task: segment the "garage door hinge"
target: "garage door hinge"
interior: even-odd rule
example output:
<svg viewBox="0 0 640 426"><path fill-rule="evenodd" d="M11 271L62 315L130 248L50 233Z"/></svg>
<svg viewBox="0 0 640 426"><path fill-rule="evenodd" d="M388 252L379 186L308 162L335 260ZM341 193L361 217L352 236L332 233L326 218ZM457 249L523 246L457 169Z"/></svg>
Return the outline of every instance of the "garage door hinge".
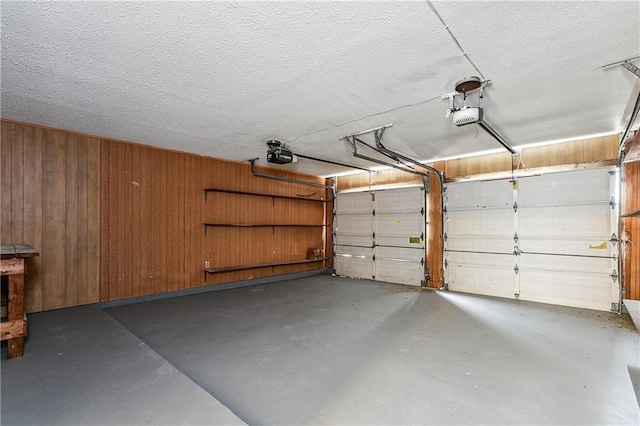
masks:
<svg viewBox="0 0 640 426"><path fill-rule="evenodd" d="M443 209L443 213L445 213L446 215L447 211L447 206L444 206Z"/></svg>
<svg viewBox="0 0 640 426"><path fill-rule="evenodd" d="M375 216L376 214L375 209L372 210L372 215Z"/></svg>
<svg viewBox="0 0 640 426"><path fill-rule="evenodd" d="M519 270L519 268L517 264L516 264L514 268L514 271L516 275L518 274Z"/></svg>
<svg viewBox="0 0 640 426"><path fill-rule="evenodd" d="M514 202L513 207L514 212L517 212L518 206L517 202Z"/></svg>
<svg viewBox="0 0 640 426"><path fill-rule="evenodd" d="M421 209L421 215L424 216L425 211L423 206Z"/></svg>
<svg viewBox="0 0 640 426"><path fill-rule="evenodd" d="M614 269L610 275L609 275L612 279L614 283L616 282L619 276L617 273L618 272Z"/></svg>
<svg viewBox="0 0 640 426"><path fill-rule="evenodd" d="M616 234L614 233L613 232L609 241L615 246L616 244L619 240Z"/></svg>
<svg viewBox="0 0 640 426"><path fill-rule="evenodd" d="M611 303L611 311L614 312L619 312L619 304L617 303Z"/></svg>
<svg viewBox="0 0 640 426"><path fill-rule="evenodd" d="M612 196L611 195L610 201L610 205L611 209L615 209L615 208L617 204L614 197Z"/></svg>
<svg viewBox="0 0 640 426"><path fill-rule="evenodd" d="M517 231L514 235L514 241L517 245L518 241L519 238L518 235Z"/></svg>
<svg viewBox="0 0 640 426"><path fill-rule="evenodd" d="M444 269L447 269L448 267L448 262L446 259L444 262Z"/></svg>
<svg viewBox="0 0 640 426"><path fill-rule="evenodd" d="M521 255L523 253L522 250L520 250L518 246L514 246L513 254L517 256Z"/></svg>
<svg viewBox="0 0 640 426"><path fill-rule="evenodd" d="M448 238L447 233L444 233L444 234L443 238L445 242L446 242Z"/></svg>

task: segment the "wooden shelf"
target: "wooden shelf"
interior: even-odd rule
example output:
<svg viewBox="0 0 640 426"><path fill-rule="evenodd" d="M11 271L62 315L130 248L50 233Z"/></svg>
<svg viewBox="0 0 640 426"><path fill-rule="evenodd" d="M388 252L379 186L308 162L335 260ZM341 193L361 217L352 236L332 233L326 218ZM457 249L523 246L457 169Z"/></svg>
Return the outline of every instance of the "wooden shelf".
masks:
<svg viewBox="0 0 640 426"><path fill-rule="evenodd" d="M633 211L622 215L621 217L640 217L640 209L638 209Z"/></svg>
<svg viewBox="0 0 640 426"><path fill-rule="evenodd" d="M323 224L244 224L222 223L204 223L205 227L325 227L329 225Z"/></svg>
<svg viewBox="0 0 640 426"><path fill-rule="evenodd" d="M207 228L212 227L232 227L249 228L256 227L254 228L267 227L273 227L271 228L280 227L298 227L302 228L325 227L329 225L323 224L243 224L221 223L204 223L205 237L207 234Z"/></svg>
<svg viewBox="0 0 640 426"><path fill-rule="evenodd" d="M215 268L204 268L205 277L206 279L206 274L212 274L232 271L252 269L267 267L284 266L289 265L311 263L325 261L330 259L328 258L323 258L319 259L309 259L289 261L275 262L257 264L247 265L243 265L227 267Z"/></svg>
<svg viewBox="0 0 640 426"><path fill-rule="evenodd" d="M274 195L258 193L239 191L228 190L224 190L212 188L204 188L205 199L205 203L207 199L207 194L210 192L216 192L229 194L248 195L253 196L274 198L283 199L292 199L304 201L318 202L322 203L326 203L329 201L322 199L317 199L307 198L300 196L290 196Z"/></svg>

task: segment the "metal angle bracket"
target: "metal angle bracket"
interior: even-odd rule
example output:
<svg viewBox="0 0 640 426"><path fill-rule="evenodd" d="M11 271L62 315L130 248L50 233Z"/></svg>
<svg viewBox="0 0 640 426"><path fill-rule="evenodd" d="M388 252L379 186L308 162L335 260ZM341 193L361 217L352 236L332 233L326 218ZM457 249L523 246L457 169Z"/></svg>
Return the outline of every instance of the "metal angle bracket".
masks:
<svg viewBox="0 0 640 426"><path fill-rule="evenodd" d="M626 69L631 72L639 78L640 78L640 69L630 62L640 59L640 55L635 57L629 58L625 60L619 61L605 65L600 68L607 69L619 65L623 66Z"/></svg>

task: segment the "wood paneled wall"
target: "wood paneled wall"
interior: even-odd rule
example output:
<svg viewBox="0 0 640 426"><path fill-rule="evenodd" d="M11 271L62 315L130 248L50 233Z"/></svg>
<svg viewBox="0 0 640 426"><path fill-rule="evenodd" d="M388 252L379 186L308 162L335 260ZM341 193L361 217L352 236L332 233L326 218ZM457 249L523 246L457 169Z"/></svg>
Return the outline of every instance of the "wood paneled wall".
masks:
<svg viewBox="0 0 640 426"><path fill-rule="evenodd" d="M204 256L200 260L201 269L205 261L210 261L212 268L228 267L284 261L305 260L309 248L325 248L327 257L331 258L330 227L319 226L328 223L332 206L331 194L324 188L253 176L248 164L208 160L203 164L201 188L211 188L290 197L298 197L303 199L275 198L217 192L209 192L203 206L202 222L246 224L295 224L318 225L311 227L208 227L203 249ZM320 262L308 264L288 265L250 269L211 274L207 275L207 283L221 283L310 270L329 267L331 262ZM258 168L259 172L289 178L300 179L319 184L326 185L326 179L284 172L271 168ZM326 200L330 202L310 201L306 200Z"/></svg>
<svg viewBox="0 0 640 426"><path fill-rule="evenodd" d="M427 265L429 269L429 278L427 281L427 286L433 288L440 288L443 283L443 260L442 231L442 226L441 191L439 179L434 173L430 173L430 190L427 196L427 214L428 228L427 251ZM444 164L440 163L430 165L438 170L442 170Z"/></svg>
<svg viewBox="0 0 640 426"><path fill-rule="evenodd" d="M328 197L325 189L252 176L249 165L117 141L102 140L102 275L101 300L105 301L172 291L201 286L323 268L325 263L279 266L209 274L205 282L203 270L207 260L213 268L306 259L308 247L323 247L323 227L303 228L283 228L208 227L205 235L204 222L243 224L260 223L290 223L323 224L325 203L210 192L205 199L204 188L312 198ZM284 173L294 178L324 183L324 179Z"/></svg>
<svg viewBox="0 0 640 426"><path fill-rule="evenodd" d="M0 228L1 244L28 244L39 250L40 256L29 259L25 302L27 313L96 302L100 299L100 142L97 138L2 120L0 189L2 193Z"/></svg>
<svg viewBox="0 0 640 426"><path fill-rule="evenodd" d="M201 215L202 193L200 174L203 159L200 157L128 143L103 139L101 170L102 179L101 194L102 201L101 222L101 300L106 301L178 290L202 284L202 234Z"/></svg>
<svg viewBox="0 0 640 426"><path fill-rule="evenodd" d="M626 243L623 264L624 270L623 277L625 288L624 298L635 300L640 300L640 217L628 217L622 219L622 236L630 242ZM627 213L640 209L640 162L632 162L623 165L623 180L621 189L622 195L622 202L621 213Z"/></svg>
<svg viewBox="0 0 640 426"><path fill-rule="evenodd" d="M619 139L618 134L601 137L576 140L563 143L523 149L520 156L514 158L512 163L512 155L508 152L498 153L444 161L444 170L447 178L453 178L505 171L509 171L513 169L525 169L570 164L595 162L617 158Z"/></svg>
<svg viewBox="0 0 640 426"><path fill-rule="evenodd" d="M250 172L249 165L95 137L33 125L2 120L0 189L2 193L0 228L1 244L29 244L40 251L40 256L29 260L26 300L27 312L34 312L171 291L214 284L329 267L331 262L323 262L237 271L210 275L205 283L203 271L205 260L213 265L236 265L283 260L306 259L308 248L327 246L327 256L331 257L330 233L321 226L305 228L257 228L249 230L229 228L219 239L210 229L205 237L203 222L220 219L209 215L220 213L225 220L241 223L265 219L283 221L278 223L330 223L332 204L294 200L290 203L264 198L268 204L258 204L249 197L218 204L204 201L204 187L308 198L331 197L324 188L255 177ZM325 179L262 168L263 172L325 184Z"/></svg>

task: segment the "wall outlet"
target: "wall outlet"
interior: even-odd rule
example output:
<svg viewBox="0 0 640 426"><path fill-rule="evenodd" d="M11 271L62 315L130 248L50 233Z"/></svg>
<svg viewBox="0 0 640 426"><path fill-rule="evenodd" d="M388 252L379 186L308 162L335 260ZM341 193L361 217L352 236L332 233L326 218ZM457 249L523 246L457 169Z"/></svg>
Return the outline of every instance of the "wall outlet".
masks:
<svg viewBox="0 0 640 426"><path fill-rule="evenodd" d="M205 261L205 268L210 268L210 261Z"/></svg>

